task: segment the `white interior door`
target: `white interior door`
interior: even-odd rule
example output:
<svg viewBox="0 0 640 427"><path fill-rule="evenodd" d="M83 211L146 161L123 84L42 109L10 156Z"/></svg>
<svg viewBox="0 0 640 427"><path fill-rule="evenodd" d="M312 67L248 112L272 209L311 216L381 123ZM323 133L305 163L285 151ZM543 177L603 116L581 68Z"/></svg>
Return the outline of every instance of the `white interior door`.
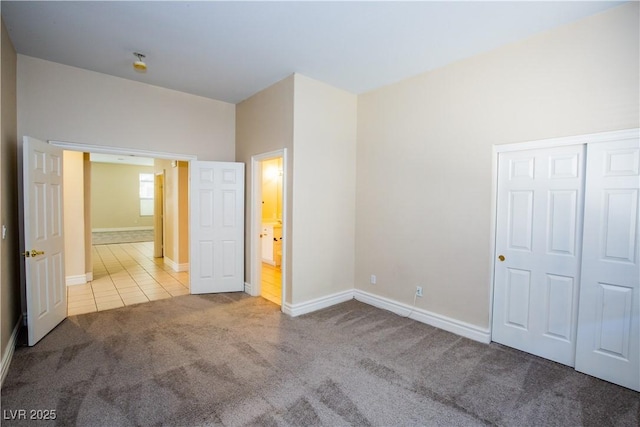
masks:
<svg viewBox="0 0 640 427"><path fill-rule="evenodd" d="M575 344L580 264L584 167L584 145L500 153L498 163L496 247L492 340L573 367L575 359Z"/></svg>
<svg viewBox="0 0 640 427"><path fill-rule="evenodd" d="M25 263L26 302L27 310L28 344L34 345L63 320L67 317L67 307L64 265L63 208L63 150L30 137L24 137L22 155L23 186L22 190L23 208L24 239L23 256Z"/></svg>
<svg viewBox="0 0 640 427"><path fill-rule="evenodd" d="M244 164L240 163L192 161L190 168L190 261L191 294L223 292L244 291Z"/></svg>
<svg viewBox="0 0 640 427"><path fill-rule="evenodd" d="M584 224L584 243L576 360L576 370L640 391L640 315L639 208L640 170L640 139L588 144L587 161L588 172L586 186Z"/></svg>

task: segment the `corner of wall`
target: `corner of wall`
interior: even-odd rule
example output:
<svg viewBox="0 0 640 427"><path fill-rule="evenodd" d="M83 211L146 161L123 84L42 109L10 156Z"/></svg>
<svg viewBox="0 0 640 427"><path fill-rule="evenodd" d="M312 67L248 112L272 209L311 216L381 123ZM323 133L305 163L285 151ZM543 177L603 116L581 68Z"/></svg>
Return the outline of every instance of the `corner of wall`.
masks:
<svg viewBox="0 0 640 427"><path fill-rule="evenodd" d="M16 204L18 188L17 178L18 170L17 165L18 157L17 110L17 54L8 34L3 19L1 23L0 48L0 153L0 213L2 225L7 227L6 237L0 240L0 343L2 358L2 374L4 379L14 349L16 336L20 323L20 314L21 310L20 301L19 253L18 213Z"/></svg>

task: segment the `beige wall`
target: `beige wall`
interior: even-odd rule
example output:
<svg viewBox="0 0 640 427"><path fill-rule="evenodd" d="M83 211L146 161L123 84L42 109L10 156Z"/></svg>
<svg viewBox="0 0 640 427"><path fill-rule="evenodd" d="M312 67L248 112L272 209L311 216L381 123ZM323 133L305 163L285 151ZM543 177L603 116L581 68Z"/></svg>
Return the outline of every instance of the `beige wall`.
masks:
<svg viewBox="0 0 640 427"><path fill-rule="evenodd" d="M63 158L64 171L63 178L64 245L65 267L65 275L69 284L69 279L78 278L78 276L85 276L87 272L92 270L86 270L85 255L85 206L84 197L85 193L84 178L84 156L83 152L63 151Z"/></svg>
<svg viewBox="0 0 640 427"><path fill-rule="evenodd" d="M254 95L237 105L236 116L236 161L246 163L245 218L245 281L252 284L254 279L251 275L252 260L250 254L252 234L260 231L251 229L252 208L251 203L252 198L251 185L252 180L251 161L252 156L286 148L288 157L287 175L292 177L294 155L293 144L293 104L294 76L290 76L285 79ZM284 242L287 254L286 265L286 280L285 287L286 302L291 303L291 243L290 239ZM290 178L284 191L290 201L292 193L292 182ZM287 221L286 228L287 236L291 236L291 221ZM291 219L291 202L287 208L286 216Z"/></svg>
<svg viewBox="0 0 640 427"><path fill-rule="evenodd" d="M424 297L417 300L417 307L484 328L489 328L491 244L492 145L639 127L639 3L632 3L531 38L360 96L358 110L356 256L356 288L411 305L416 285L424 286ZM370 274L377 274L377 285L369 285Z"/></svg>
<svg viewBox="0 0 640 427"><path fill-rule="evenodd" d="M296 74L294 96L294 146L295 152L293 176L292 221L292 245L293 287L292 302L296 304L354 288L355 193L355 185L357 96L301 75Z"/></svg>
<svg viewBox="0 0 640 427"><path fill-rule="evenodd" d="M92 226L94 230L99 229L146 227L153 227L153 216L140 216L139 187L139 173L154 173L154 166L143 166L93 162L91 170L91 200Z"/></svg>
<svg viewBox="0 0 640 427"><path fill-rule="evenodd" d="M235 106L231 104L51 62L18 54L18 134L31 136L44 140L57 140L96 145L196 155L201 160L234 161Z"/></svg>
<svg viewBox="0 0 640 427"><path fill-rule="evenodd" d="M286 303L294 305L353 288L355 205L356 96L301 75L295 74L240 103L237 110L236 143L237 160L247 163L247 211L246 272L247 282L252 283L250 251L251 219L251 156L284 148L288 148L287 193L288 198L286 232Z"/></svg>
<svg viewBox="0 0 640 427"><path fill-rule="evenodd" d="M164 172L164 199L165 211L164 221L165 225L164 232L164 256L168 258L167 262L175 268L179 268L189 262L189 224L188 211L189 203L188 199L189 193L188 183L189 177L188 162L182 161L177 162L175 168L169 160L156 159L154 165L155 173Z"/></svg>
<svg viewBox="0 0 640 427"><path fill-rule="evenodd" d="M172 259L179 264L182 265L189 263L189 200L188 196L189 192L189 163L185 161L178 161L177 174L178 172L178 180L177 184L178 190L177 196L178 200L178 213L177 222L175 225L178 231L178 252Z"/></svg>
<svg viewBox="0 0 640 427"><path fill-rule="evenodd" d="M1 223L7 226L6 238L0 241L0 340L2 361L4 359L8 349L7 345L21 313L20 294L19 263L21 259L19 255L19 239L17 197L17 178L18 174L17 163L16 81L16 53L9 37L3 20L1 24L0 43L1 67L0 72L0 202Z"/></svg>
<svg viewBox="0 0 640 427"><path fill-rule="evenodd" d="M155 173L157 174L163 172L164 174L164 200L163 202L165 207L163 220L165 227L163 231L163 256L172 257L175 250L174 247L174 236L177 232L172 225L175 223L174 216L174 209L177 201L173 200L174 194L173 185L172 187L173 175L171 161L163 159L155 159L154 164Z"/></svg>

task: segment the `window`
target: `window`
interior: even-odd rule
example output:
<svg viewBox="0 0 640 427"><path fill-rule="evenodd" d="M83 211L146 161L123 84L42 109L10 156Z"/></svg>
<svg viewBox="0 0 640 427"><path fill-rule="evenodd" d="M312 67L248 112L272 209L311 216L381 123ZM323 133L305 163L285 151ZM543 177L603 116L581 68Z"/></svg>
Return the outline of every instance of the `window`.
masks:
<svg viewBox="0 0 640 427"><path fill-rule="evenodd" d="M152 216L154 212L154 174L150 173L139 173L139 185L140 207L140 216Z"/></svg>

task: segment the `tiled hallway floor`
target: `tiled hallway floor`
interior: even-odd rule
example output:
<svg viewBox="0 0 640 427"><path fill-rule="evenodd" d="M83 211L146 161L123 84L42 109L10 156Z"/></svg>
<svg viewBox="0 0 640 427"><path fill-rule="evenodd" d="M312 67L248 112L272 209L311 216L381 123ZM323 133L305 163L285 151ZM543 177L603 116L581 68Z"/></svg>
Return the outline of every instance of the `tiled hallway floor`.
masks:
<svg viewBox="0 0 640 427"><path fill-rule="evenodd" d="M93 246L93 281L85 285L68 286L68 316L99 311L181 295L189 294L189 272L176 272L164 264L163 258L153 258L153 242L136 243L101 245Z"/></svg>
<svg viewBox="0 0 640 427"><path fill-rule="evenodd" d="M266 263L262 263L261 292L262 297L280 306L282 302L282 275L280 267L275 267Z"/></svg>

